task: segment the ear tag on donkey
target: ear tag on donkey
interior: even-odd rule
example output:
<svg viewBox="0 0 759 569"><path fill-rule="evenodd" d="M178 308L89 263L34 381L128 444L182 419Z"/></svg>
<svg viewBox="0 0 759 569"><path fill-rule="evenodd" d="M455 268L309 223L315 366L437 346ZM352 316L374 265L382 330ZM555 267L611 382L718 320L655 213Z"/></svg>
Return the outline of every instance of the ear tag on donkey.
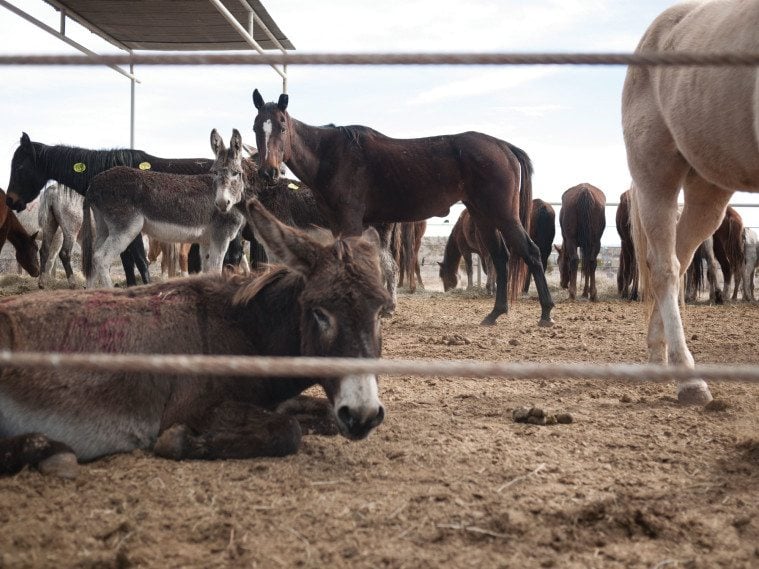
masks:
<svg viewBox="0 0 759 569"><path fill-rule="evenodd" d="M299 188L299 186L291 182L292 183L289 183L287 187L292 190L298 190Z"/></svg>
<svg viewBox="0 0 759 569"><path fill-rule="evenodd" d="M146 162L141 162L138 166L140 170L149 170L151 169L151 165L150 163L145 161Z"/></svg>
<svg viewBox="0 0 759 569"><path fill-rule="evenodd" d="M85 172L87 166L83 163L79 162L73 165L73 171L77 173L81 173Z"/></svg>

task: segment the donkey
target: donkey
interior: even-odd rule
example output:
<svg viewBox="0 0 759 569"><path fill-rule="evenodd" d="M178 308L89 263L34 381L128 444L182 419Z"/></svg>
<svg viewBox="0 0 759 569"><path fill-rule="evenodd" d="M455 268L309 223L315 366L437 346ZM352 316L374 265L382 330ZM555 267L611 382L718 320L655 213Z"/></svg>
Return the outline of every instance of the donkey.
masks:
<svg viewBox="0 0 759 569"><path fill-rule="evenodd" d="M245 222L241 201L232 202L225 198L215 197L210 176L168 174L122 167L115 167L94 177L87 192L84 204L85 217L92 209L97 229L97 240L94 245L91 224L85 224L83 234L83 268L89 289L101 283L108 287L112 286L109 269L114 259L143 231L151 237L167 242L197 242L200 246L203 270L221 272L224 255L228 246ZM228 150L218 132L214 129L211 133L211 146L217 158L211 169L215 179L233 177L242 178L242 172L224 165L228 158L239 157L243 148L240 131L234 130Z"/></svg>
<svg viewBox="0 0 759 569"><path fill-rule="evenodd" d="M249 277L208 274L128 290L47 292L0 301L0 347L15 350L34 349L61 352L157 353L378 358L381 354L380 310L391 300L380 282L377 232L369 228L362 236L343 238L323 246L302 232L283 225L254 198L247 202L247 214L255 223L259 235L286 265ZM70 477L76 474L77 462L141 448L171 459L215 459L281 456L297 452L302 432L297 420L283 411L298 412L299 402L291 400L312 385L321 384L329 401L320 403L329 413L314 425L322 434L337 431L351 440L365 439L384 419L384 408L378 396L377 376L370 374L314 378L264 378L180 376L174 374L104 373L18 370L3 366L0 377L0 473L12 473L30 463L44 472ZM37 322L56 320L57 327L41 329Z"/></svg>

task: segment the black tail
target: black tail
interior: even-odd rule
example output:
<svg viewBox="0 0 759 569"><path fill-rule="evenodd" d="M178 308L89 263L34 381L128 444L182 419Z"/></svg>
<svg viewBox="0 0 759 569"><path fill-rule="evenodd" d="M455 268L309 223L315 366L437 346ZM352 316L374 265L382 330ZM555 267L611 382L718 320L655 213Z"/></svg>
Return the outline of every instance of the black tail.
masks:
<svg viewBox="0 0 759 569"><path fill-rule="evenodd" d="M525 230L529 236L531 224L532 190L532 184L533 166L531 160L525 151L507 142L508 149L513 153L519 162L521 167L519 209L519 218ZM514 302L523 286L528 270L527 265L522 258L516 255L511 255L509 259L509 301Z"/></svg>
<svg viewBox="0 0 759 569"><path fill-rule="evenodd" d="M85 277L89 279L93 273L93 265L94 235L90 211L90 203L86 196L83 203L82 246L82 270Z"/></svg>

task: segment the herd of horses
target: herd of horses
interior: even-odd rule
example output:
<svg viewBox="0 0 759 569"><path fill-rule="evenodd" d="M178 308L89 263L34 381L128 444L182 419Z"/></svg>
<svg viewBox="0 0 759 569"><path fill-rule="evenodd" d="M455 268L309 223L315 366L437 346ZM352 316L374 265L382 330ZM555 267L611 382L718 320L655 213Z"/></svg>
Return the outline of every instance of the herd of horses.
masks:
<svg viewBox="0 0 759 569"><path fill-rule="evenodd" d="M527 153L512 144L477 132L413 139L393 139L365 126L309 126L290 115L287 94L270 103L254 90L256 157L245 157L240 132L234 131L228 148L215 130L210 135L215 159L164 159L137 150L97 151L32 142L25 133L13 157L0 235L16 246L18 261L32 274L41 272L33 237L20 230L10 209L22 211L52 178L82 196L82 244L87 290L45 292L0 300L0 347L15 350L318 356L373 358L381 356L381 315L394 309L393 287L396 281L390 243L407 243L403 271L411 283L417 275L414 256L426 218L445 215L456 201L467 206L451 237L457 249L440 265L445 287L456 286L452 267L475 252L489 259L495 304L481 324L492 326L518 293L535 281L541 309L539 325L551 326L553 301L544 275L556 218L550 206L532 198L532 164ZM15 472L27 464L64 476L73 476L78 461L143 447L171 459L276 456L297 451L304 420L317 432L339 432L351 439L364 439L385 417L374 374L302 379L179 377L161 374L62 372L5 368L0 371L0 472ZM736 281L749 272L749 237L725 211L734 190L759 191L757 73L755 67L631 67L628 71L622 98L623 130L633 185L616 212L626 248L620 260L620 291L633 296L641 292L649 307L649 360L693 367L680 318L679 283L697 248L710 239L716 259L722 252ZM759 19L758 5L731 0L676 6L662 13L645 34L637 50L725 50L758 51L759 45L752 23ZM604 219L604 193L589 184L579 184L561 196L559 266L562 284L574 298L581 255L585 297L597 299L594 273ZM164 241L198 242L202 275L151 285L141 231ZM262 245L273 264L242 275L220 275L225 251L242 229ZM705 381L692 379L677 386L681 403L702 404L712 399ZM128 284L136 284L135 266L147 286L119 290L110 288L109 266L120 254ZM300 397L303 390L319 383L327 402ZM300 181L283 178L286 165ZM332 235L310 232L315 226L329 229ZM743 258L732 247L740 235ZM685 205L678 210L677 197L682 187ZM55 321L55 329L37 323Z"/></svg>

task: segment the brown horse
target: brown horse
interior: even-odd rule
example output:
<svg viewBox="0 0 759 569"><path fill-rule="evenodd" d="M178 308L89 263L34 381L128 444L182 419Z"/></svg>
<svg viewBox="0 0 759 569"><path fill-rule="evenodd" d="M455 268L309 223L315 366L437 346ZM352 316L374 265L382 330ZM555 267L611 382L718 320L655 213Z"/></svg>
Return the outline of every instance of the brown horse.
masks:
<svg viewBox="0 0 759 569"><path fill-rule="evenodd" d="M540 260L540 251L529 236L529 211L531 204L531 162L524 151L504 141L476 132L415 139L393 139L365 126L315 127L299 122L287 112L289 97L283 93L277 103L266 103L256 89L252 98L258 111L254 124L261 175L271 180L278 179L283 162L313 190L334 234L357 235L366 223L415 221L448 214L451 205L460 200L466 205L487 242L497 272L497 291L494 309L481 323L494 325L497 317L508 310L506 282L510 279L512 301L523 282L523 267L518 258L525 260L535 280L541 303L541 325L552 325L550 314L553 304Z"/></svg>
<svg viewBox="0 0 759 569"><path fill-rule="evenodd" d="M129 290L65 291L18 297L0 302L0 345L3 349L79 352L355 357L376 359L381 353L379 312L391 300L380 282L377 231L321 245L302 232L283 225L254 199L248 202L248 212L259 234L287 265L257 275L228 277L207 274ZM319 383L328 397L321 410L332 410L322 431L338 430L350 440L364 439L385 417L374 374L315 378L266 378L179 376L175 374L106 373L4 369L0 371L0 473L15 472L28 463L64 476L74 475L77 460L90 460L109 454L142 448L172 459L215 459L286 455L297 451L302 431L296 418L276 411L282 405L297 412L297 402L287 402L309 387ZM54 322L56 327L39 327L40 322Z"/></svg>
<svg viewBox="0 0 759 569"><path fill-rule="evenodd" d="M415 293L418 283L423 287L421 272L418 256L427 224L426 219L425 221L397 223L392 234L391 248L395 261L398 266L398 287L404 287L404 278L408 278L408 292Z"/></svg>
<svg viewBox="0 0 759 569"><path fill-rule="evenodd" d="M39 250L36 243L36 233L30 236L19 221L15 215L6 204L6 193L0 188L0 234L0 251L7 240L14 246L16 253L16 259L23 269L27 271L32 277L38 277L40 274L40 269Z"/></svg>
<svg viewBox="0 0 759 569"><path fill-rule="evenodd" d="M623 299L638 300L638 294L639 278L630 223L630 190L627 190L620 195L620 202L616 212L616 226L621 242L617 280L618 293Z"/></svg>
<svg viewBox="0 0 759 569"><path fill-rule="evenodd" d="M568 288L570 300L575 300L579 259L577 253L578 246L582 256L582 271L584 278L584 286L582 296L593 301L597 301L597 291L595 281L595 274L597 263L597 257L600 252L602 234L605 228L605 196L601 190L587 183L583 183L568 189L562 196L562 204L560 212L560 220L563 242L562 247L556 247L559 254L558 263L562 288Z"/></svg>
<svg viewBox="0 0 759 569"><path fill-rule="evenodd" d="M742 218L733 207L728 206L721 224L713 235L714 243L714 254L722 270L723 276L723 287L722 294L724 299L728 299L730 283L733 277L735 282L732 296L732 300L736 300L739 287L741 283L745 263L744 244L744 226Z"/></svg>
<svg viewBox="0 0 759 569"><path fill-rule="evenodd" d="M756 157L759 137L759 107L756 102L759 73L756 67L697 66L665 67L632 66L628 69L622 95L622 122L629 169L633 179L632 209L633 232L642 284L649 307L648 348L650 361L693 367L694 359L687 346L678 301L679 282L697 247L719 227L732 194L737 190L759 192L759 162ZM638 45L637 52L719 52L754 53L759 51L759 36L756 32L756 23L759 19L759 3L739 0L678 4L666 10L651 24ZM712 399L708 386L701 378L679 383L678 400L685 404L705 404ZM685 204L678 222L677 216L677 198L682 188Z"/></svg>
<svg viewBox="0 0 759 569"><path fill-rule="evenodd" d="M538 198L534 198L532 204L530 230L530 237L537 244L540 251L542 267L545 272L555 236L556 231L555 224L555 209L548 203ZM531 275L528 273L525 278L522 294L528 294L531 280Z"/></svg>
<svg viewBox="0 0 759 569"><path fill-rule="evenodd" d="M489 293L493 293L492 277L495 272L490 254L468 210L464 209L461 213L448 238L440 267L439 274L446 292L457 287L458 281L458 273L460 262L463 256L467 274L467 290L472 289L472 253L478 254L487 276L486 288Z"/></svg>

